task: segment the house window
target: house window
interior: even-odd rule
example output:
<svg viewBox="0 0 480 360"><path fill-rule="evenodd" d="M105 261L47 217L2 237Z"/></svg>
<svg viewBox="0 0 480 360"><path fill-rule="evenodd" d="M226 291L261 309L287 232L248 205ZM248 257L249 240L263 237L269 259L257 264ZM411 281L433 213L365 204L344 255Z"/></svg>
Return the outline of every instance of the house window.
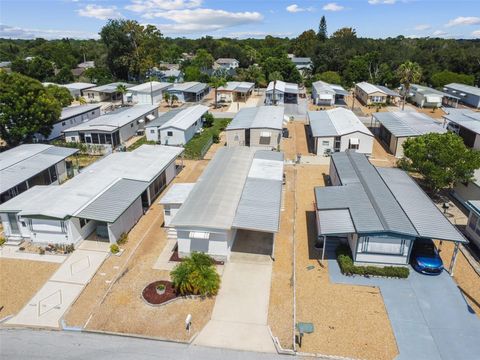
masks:
<svg viewBox="0 0 480 360"><path fill-rule="evenodd" d="M92 139L92 143L95 144L99 144L99 135L96 133L92 133L91 135Z"/></svg>
<svg viewBox="0 0 480 360"><path fill-rule="evenodd" d="M173 136L173 131L167 131L167 136Z"/></svg>
<svg viewBox="0 0 480 360"><path fill-rule="evenodd" d="M472 230L475 230L478 219L477 215L476 215L472 213L469 220L468 225Z"/></svg>
<svg viewBox="0 0 480 360"><path fill-rule="evenodd" d="M239 141L239 136L237 135L234 136L234 141Z"/></svg>
<svg viewBox="0 0 480 360"><path fill-rule="evenodd" d="M330 142L328 141L322 141L322 146L329 146L330 144Z"/></svg>
<svg viewBox="0 0 480 360"><path fill-rule="evenodd" d="M166 208L165 206L164 211L165 215L170 216L171 212L170 208Z"/></svg>
<svg viewBox="0 0 480 360"><path fill-rule="evenodd" d="M373 237L367 236L363 238L363 243L361 249L362 253L386 254L395 255L403 255L406 244L406 240L387 236L377 236Z"/></svg>
<svg viewBox="0 0 480 360"><path fill-rule="evenodd" d="M151 134L155 134L155 130L153 129L151 129L150 132Z"/></svg>
<svg viewBox="0 0 480 360"><path fill-rule="evenodd" d="M270 145L271 141L271 137L267 137L261 136L259 140L259 144L264 145Z"/></svg>
<svg viewBox="0 0 480 360"><path fill-rule="evenodd" d="M75 141L76 139L76 138L72 136L71 139L71 141Z"/></svg>
<svg viewBox="0 0 480 360"><path fill-rule="evenodd" d="M132 124L131 122L130 127L133 128L133 123Z"/></svg>
<svg viewBox="0 0 480 360"><path fill-rule="evenodd" d="M82 228L90 222L90 219L88 219L80 218L80 227Z"/></svg>
<svg viewBox="0 0 480 360"><path fill-rule="evenodd" d="M66 124L66 122L62 122L62 126L65 126Z"/></svg>
<svg viewBox="0 0 480 360"><path fill-rule="evenodd" d="M96 113L93 111L90 113L93 115Z"/></svg>

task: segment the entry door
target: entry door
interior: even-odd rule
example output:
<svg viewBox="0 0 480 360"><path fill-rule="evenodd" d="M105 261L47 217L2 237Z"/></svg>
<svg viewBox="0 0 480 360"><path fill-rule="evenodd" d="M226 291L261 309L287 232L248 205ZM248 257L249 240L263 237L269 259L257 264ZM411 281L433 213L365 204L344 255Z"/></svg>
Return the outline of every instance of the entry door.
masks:
<svg viewBox="0 0 480 360"><path fill-rule="evenodd" d="M16 215L12 213L8 213L8 219L10 224L11 234L14 235L19 235L20 233L20 232Z"/></svg>
<svg viewBox="0 0 480 360"><path fill-rule="evenodd" d="M245 146L250 146L250 129L246 129L245 132Z"/></svg>

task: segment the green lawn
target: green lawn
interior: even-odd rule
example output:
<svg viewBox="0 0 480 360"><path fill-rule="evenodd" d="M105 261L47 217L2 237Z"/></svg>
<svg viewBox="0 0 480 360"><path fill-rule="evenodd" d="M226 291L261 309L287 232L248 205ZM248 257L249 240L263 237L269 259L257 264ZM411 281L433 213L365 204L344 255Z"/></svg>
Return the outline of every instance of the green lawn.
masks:
<svg viewBox="0 0 480 360"><path fill-rule="evenodd" d="M127 151L132 151L144 144L154 145L157 143L154 141L148 141L144 135L143 137L139 139L134 143L127 148Z"/></svg>
<svg viewBox="0 0 480 360"><path fill-rule="evenodd" d="M212 127L208 128L204 128L201 134L196 135L185 145L184 159L201 159L211 145L211 140L215 135L219 136L220 132L228 125L231 119L219 118L221 119L215 119Z"/></svg>

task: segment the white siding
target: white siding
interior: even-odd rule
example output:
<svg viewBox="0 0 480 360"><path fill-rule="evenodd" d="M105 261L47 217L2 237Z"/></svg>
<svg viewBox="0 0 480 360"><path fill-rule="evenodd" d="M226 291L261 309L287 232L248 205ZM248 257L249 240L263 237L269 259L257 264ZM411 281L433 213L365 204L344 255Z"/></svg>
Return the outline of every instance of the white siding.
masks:
<svg viewBox="0 0 480 360"><path fill-rule="evenodd" d="M166 182L167 186L175 177L176 175L176 164L174 160L166 169L165 171L166 175Z"/></svg>
<svg viewBox="0 0 480 360"><path fill-rule="evenodd" d="M234 231L207 229L196 229L176 228L177 232L177 239L179 256L183 257L189 255L193 252L201 252L206 253L218 260L228 260L230 256L232 246L236 232ZM209 232L211 238L207 239L191 239L189 236L191 231Z"/></svg>
<svg viewBox="0 0 480 360"><path fill-rule="evenodd" d="M471 240L475 243L477 247L480 247L480 224L478 218L475 213L471 211L469 215L467 225L465 229Z"/></svg>
<svg viewBox="0 0 480 360"><path fill-rule="evenodd" d="M270 150L271 149L276 149L279 147L281 138L281 130L267 129L266 128L260 129L255 128L250 130L250 147L256 147ZM260 144L260 136L262 132L267 132L271 134L270 140L270 144Z"/></svg>
<svg viewBox="0 0 480 360"><path fill-rule="evenodd" d="M315 146L316 148L316 154L318 155L322 155L322 157L329 148L332 153L334 149L334 137L317 137Z"/></svg>
<svg viewBox="0 0 480 360"><path fill-rule="evenodd" d="M354 133L343 135L341 138L341 142L340 151L346 151L349 147L349 143L351 138L355 138L359 139L359 148L356 152L367 154L371 154L373 149L373 136L367 135L363 133L359 132L354 132Z"/></svg>
<svg viewBox="0 0 480 360"><path fill-rule="evenodd" d="M181 204L166 204L162 206L164 207L164 225L165 227L169 227L171 221L174 217L180 208L181 206ZM169 211L169 214L166 213Z"/></svg>
<svg viewBox="0 0 480 360"><path fill-rule="evenodd" d="M122 234L123 233L128 233L131 229L138 221L142 217L143 213L141 198L139 197L114 223L108 223L108 230L110 243L116 243Z"/></svg>
<svg viewBox="0 0 480 360"><path fill-rule="evenodd" d="M192 124L188 129L184 130L172 127L168 127L160 130L160 134L161 144L168 145L185 145L196 133L198 131L202 128L202 122L201 118L196 120L196 124ZM173 134L169 136L168 133Z"/></svg>
<svg viewBox="0 0 480 360"><path fill-rule="evenodd" d="M95 231L97 225L97 221L91 220L85 224L83 228L80 227L80 220L77 218L71 218L68 223L69 233L69 237L72 243L76 243L81 240L86 239L91 233Z"/></svg>
<svg viewBox="0 0 480 360"><path fill-rule="evenodd" d="M149 141L154 141L159 142L160 140L160 135L159 131L157 127L149 127L145 129L146 139Z"/></svg>

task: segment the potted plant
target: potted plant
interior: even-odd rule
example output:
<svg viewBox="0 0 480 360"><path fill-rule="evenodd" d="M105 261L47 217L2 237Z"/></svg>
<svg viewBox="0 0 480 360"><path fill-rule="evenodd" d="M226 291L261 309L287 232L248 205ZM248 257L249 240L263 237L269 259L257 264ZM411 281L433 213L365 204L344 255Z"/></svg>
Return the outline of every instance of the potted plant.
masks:
<svg viewBox="0 0 480 360"><path fill-rule="evenodd" d="M158 295L163 295L165 292L166 288L164 284L157 284L156 287L156 291Z"/></svg>

